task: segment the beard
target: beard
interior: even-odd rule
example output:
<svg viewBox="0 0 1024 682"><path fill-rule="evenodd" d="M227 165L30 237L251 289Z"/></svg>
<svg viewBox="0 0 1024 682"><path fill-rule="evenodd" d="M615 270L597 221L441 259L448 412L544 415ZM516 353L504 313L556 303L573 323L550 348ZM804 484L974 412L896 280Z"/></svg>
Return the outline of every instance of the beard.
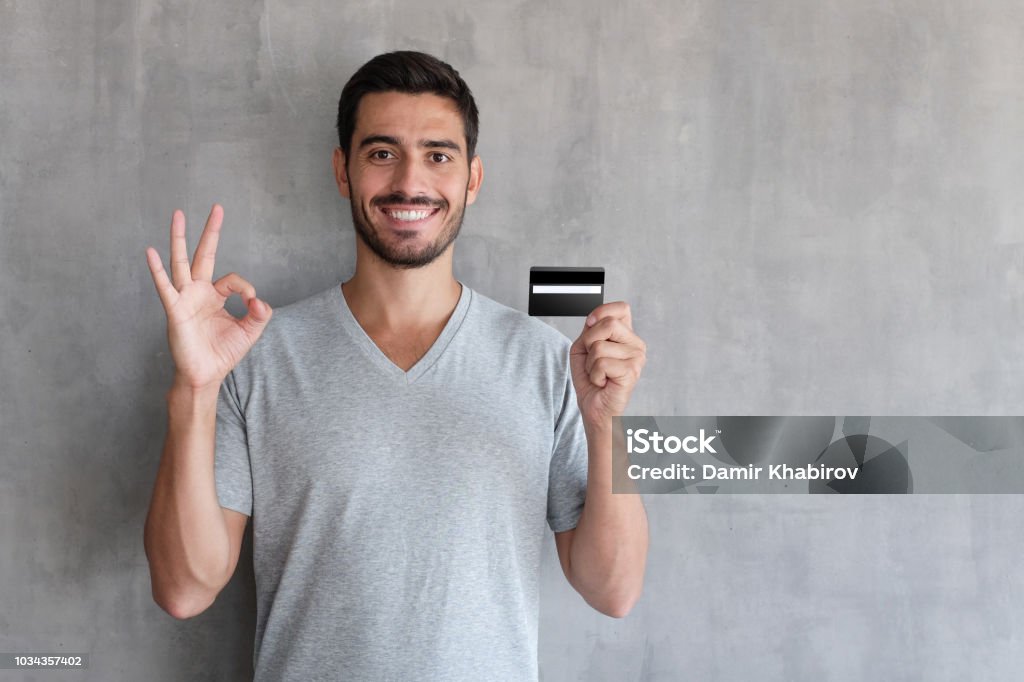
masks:
<svg viewBox="0 0 1024 682"><path fill-rule="evenodd" d="M391 203L422 206L426 208L438 208L448 215L438 236L430 243L420 247L415 246L421 235L419 230L400 230L394 232L395 239L389 243L383 239L357 197L353 196L350 201L353 224L358 238L362 240L378 258L392 266L405 269L421 268L431 263L444 253L459 234L463 220L466 196L453 212L448 212L449 205L444 199L432 200L425 197L408 198L398 194L392 194L370 201L372 209Z"/></svg>

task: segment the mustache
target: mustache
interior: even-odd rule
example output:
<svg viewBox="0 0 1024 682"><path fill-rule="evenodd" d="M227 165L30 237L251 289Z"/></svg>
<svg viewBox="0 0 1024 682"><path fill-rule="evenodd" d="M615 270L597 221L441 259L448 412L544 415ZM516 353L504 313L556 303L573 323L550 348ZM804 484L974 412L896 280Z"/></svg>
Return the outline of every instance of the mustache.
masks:
<svg viewBox="0 0 1024 682"><path fill-rule="evenodd" d="M399 204L421 206L431 208L446 208L447 202L442 199L432 199L424 196L408 197L400 193L393 193L386 196L374 198L371 203L375 207L391 204Z"/></svg>

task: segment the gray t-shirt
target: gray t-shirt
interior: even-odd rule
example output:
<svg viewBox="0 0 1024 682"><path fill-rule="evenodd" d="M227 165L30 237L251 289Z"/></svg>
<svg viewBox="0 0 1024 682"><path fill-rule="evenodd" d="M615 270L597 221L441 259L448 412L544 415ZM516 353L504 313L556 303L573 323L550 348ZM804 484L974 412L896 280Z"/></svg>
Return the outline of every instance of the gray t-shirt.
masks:
<svg viewBox="0 0 1024 682"><path fill-rule="evenodd" d="M337 286L276 310L261 338L222 383L217 412L215 475L220 505L252 516L257 607L254 665L258 680L537 680L539 563L547 526L557 533L575 527L584 502L587 473L586 440L569 369L569 339L551 327L462 286L459 302L435 344L407 373L391 362L360 327Z"/></svg>

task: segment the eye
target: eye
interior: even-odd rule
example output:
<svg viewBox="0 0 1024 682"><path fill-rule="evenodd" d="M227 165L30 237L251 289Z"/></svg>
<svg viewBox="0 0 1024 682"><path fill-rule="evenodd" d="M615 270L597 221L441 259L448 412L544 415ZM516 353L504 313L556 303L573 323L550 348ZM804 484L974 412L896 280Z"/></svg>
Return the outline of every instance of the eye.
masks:
<svg viewBox="0 0 1024 682"><path fill-rule="evenodd" d="M451 160L451 158L449 155L439 152L434 152L430 154L430 159L436 163L445 163Z"/></svg>
<svg viewBox="0 0 1024 682"><path fill-rule="evenodd" d="M391 151L384 149L379 149L372 152L371 151L370 158L376 160L386 160L393 157Z"/></svg>

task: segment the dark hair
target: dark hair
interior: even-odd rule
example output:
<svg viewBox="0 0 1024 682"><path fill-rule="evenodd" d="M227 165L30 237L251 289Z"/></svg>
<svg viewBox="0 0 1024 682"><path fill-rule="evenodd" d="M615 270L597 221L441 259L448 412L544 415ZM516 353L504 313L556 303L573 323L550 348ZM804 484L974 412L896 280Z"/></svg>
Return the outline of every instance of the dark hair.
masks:
<svg viewBox="0 0 1024 682"><path fill-rule="evenodd" d="M409 51L396 51L376 56L359 68L344 86L339 100L337 122L340 146L348 160L360 100L365 94L392 91L410 94L432 93L453 100L462 117L467 146L468 161L474 157L478 133L478 111L470 89L455 69L435 57L421 52Z"/></svg>

